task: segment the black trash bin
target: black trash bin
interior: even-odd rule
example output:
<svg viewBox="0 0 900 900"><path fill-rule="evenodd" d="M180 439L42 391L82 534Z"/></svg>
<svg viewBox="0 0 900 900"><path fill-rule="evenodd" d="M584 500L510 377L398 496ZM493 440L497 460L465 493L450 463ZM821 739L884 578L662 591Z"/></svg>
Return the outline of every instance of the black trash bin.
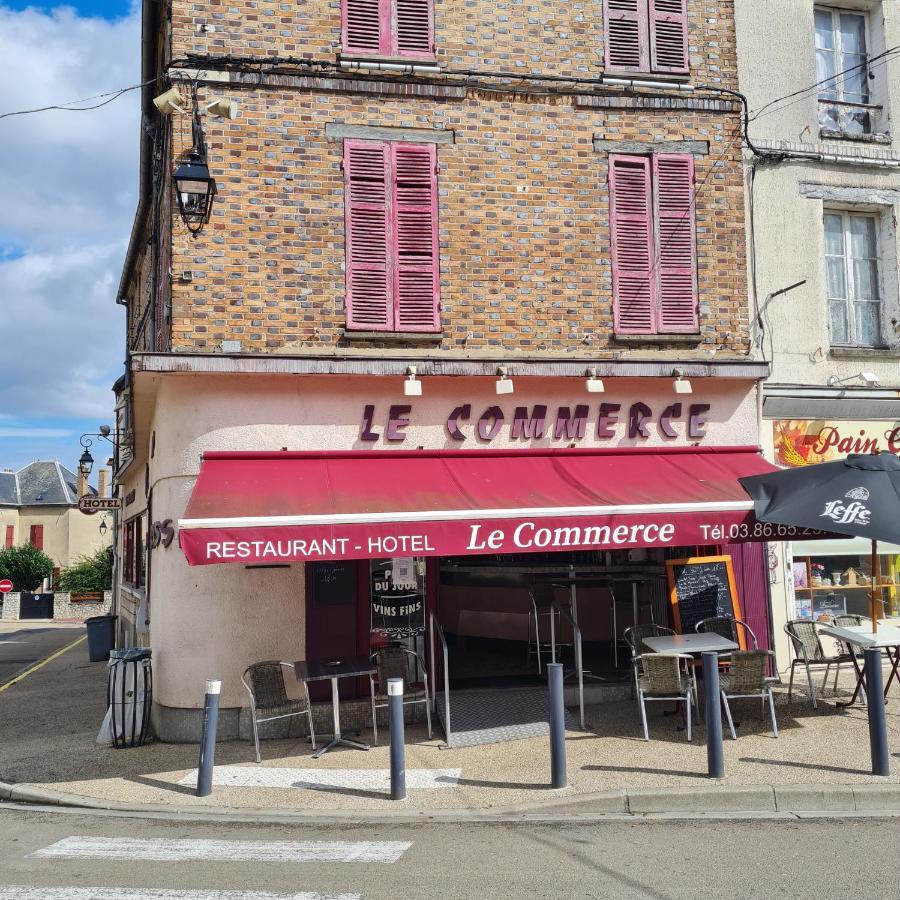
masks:
<svg viewBox="0 0 900 900"><path fill-rule="evenodd" d="M118 616L109 614L87 618L85 622L87 630L89 657L91 662L107 661L115 643L115 622Z"/></svg>

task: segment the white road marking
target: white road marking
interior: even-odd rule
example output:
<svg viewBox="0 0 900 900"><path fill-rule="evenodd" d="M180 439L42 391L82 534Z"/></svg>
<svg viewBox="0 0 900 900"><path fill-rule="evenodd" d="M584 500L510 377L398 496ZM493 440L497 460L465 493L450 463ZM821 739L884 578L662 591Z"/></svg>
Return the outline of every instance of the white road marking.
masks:
<svg viewBox="0 0 900 900"><path fill-rule="evenodd" d="M100 887L38 887L19 885L0 885L0 900L360 900L361 895L357 893L325 894L314 892L279 893L254 891L177 890L146 888L132 889Z"/></svg>
<svg viewBox="0 0 900 900"><path fill-rule="evenodd" d="M339 769L265 768L231 765L224 765L214 768L213 785L228 787L329 790L339 790L343 788L390 792L390 769ZM452 788L458 786L461 769L406 769L406 787L410 790ZM177 784L194 787L197 782L197 771L193 770L181 779Z"/></svg>
<svg viewBox="0 0 900 900"><path fill-rule="evenodd" d="M225 861L332 862L393 863L411 846L411 842L393 841L258 841L191 839L149 839L117 837L71 836L29 855L40 858L89 858L113 860L199 861L208 860Z"/></svg>

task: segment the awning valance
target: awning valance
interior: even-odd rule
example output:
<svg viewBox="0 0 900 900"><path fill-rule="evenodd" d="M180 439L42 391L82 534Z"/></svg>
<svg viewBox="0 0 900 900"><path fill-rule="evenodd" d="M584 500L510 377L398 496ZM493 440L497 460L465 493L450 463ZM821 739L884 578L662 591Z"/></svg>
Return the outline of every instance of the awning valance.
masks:
<svg viewBox="0 0 900 900"><path fill-rule="evenodd" d="M675 546L803 537L802 530L755 522L751 501L736 479L774 470L754 448L626 448L606 450L355 452L207 452L184 517L179 523L179 540L189 563L196 565L230 562L251 564L399 556L438 556Z"/></svg>

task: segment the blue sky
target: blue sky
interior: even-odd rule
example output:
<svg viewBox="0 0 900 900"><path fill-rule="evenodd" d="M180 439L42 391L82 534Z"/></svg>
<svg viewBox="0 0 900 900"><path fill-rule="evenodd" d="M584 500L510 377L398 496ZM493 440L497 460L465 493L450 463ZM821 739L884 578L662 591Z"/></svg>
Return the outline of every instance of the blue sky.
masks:
<svg viewBox="0 0 900 900"><path fill-rule="evenodd" d="M30 8L45 12L49 12L58 7L67 6L75 10L80 17L99 17L107 19L115 19L127 16L130 11L130 3L115 2L115 0L81 0L77 2L62 4L19 2L14 1L1 4L12 11L20 11Z"/></svg>
<svg viewBox="0 0 900 900"><path fill-rule="evenodd" d="M112 383L124 371L124 313L114 300L136 204L139 127L139 91L131 91L104 108L80 112L54 111L0 119L0 310L0 468L18 468L35 459L58 459L72 469L80 454L79 435L113 423ZM68 102L139 83L140 77L140 29L138 8L126 3L90 0L62 5L24 3L19 0L0 0L0 114Z"/></svg>

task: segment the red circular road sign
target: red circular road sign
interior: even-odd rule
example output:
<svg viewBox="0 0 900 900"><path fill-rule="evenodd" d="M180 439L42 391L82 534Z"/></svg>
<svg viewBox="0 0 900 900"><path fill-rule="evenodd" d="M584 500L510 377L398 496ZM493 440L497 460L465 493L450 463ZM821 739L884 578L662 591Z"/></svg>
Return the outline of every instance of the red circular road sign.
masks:
<svg viewBox="0 0 900 900"><path fill-rule="evenodd" d="M13 583L8 579L0 580L0 593L7 593L12 592L13 588Z"/></svg>

